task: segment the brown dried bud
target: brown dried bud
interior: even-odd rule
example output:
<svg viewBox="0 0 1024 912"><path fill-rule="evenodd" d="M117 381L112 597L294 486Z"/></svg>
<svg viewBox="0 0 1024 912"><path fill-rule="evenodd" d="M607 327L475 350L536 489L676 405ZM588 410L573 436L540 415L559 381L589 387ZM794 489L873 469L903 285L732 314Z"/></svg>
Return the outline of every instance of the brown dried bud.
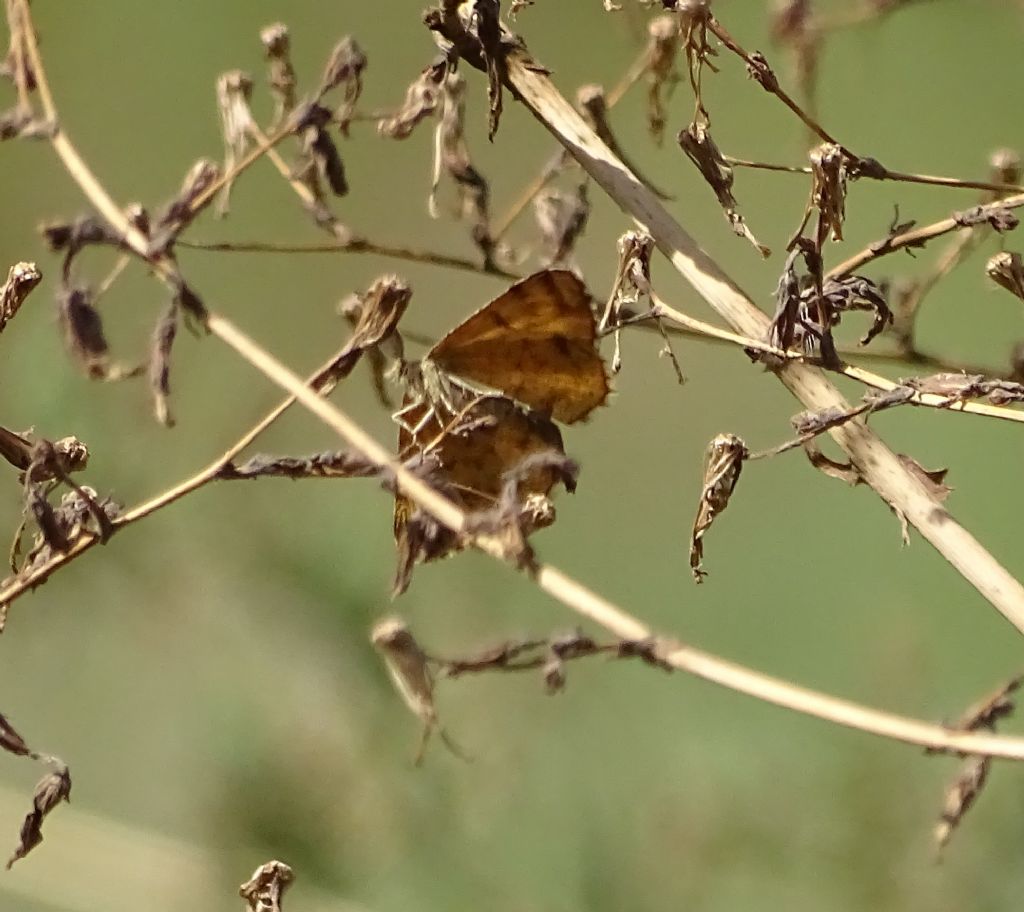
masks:
<svg viewBox="0 0 1024 912"><path fill-rule="evenodd" d="M157 221L160 226L173 226L174 230L178 231L198 215L210 202L209 197L197 206L196 201L222 176L222 170L218 164L206 158L200 158L190 168L183 180L179 193L168 205Z"/></svg>
<svg viewBox="0 0 1024 912"><path fill-rule="evenodd" d="M353 37L345 36L334 47L327 62L318 95L321 96L344 83L346 101L356 100L361 91L361 82L362 74L367 65L367 57Z"/></svg>
<svg viewBox="0 0 1024 912"><path fill-rule="evenodd" d="M253 86L252 78L238 69L221 75L217 80L216 89L225 151L224 172L231 172L240 158L245 155L249 140L249 132L254 124L249 105ZM229 207L231 182L224 186L218 206L218 214L225 215Z"/></svg>
<svg viewBox="0 0 1024 912"><path fill-rule="evenodd" d="M993 282L1024 301L1024 264L1020 253L1003 251L991 257L986 264L986 274Z"/></svg>
<svg viewBox="0 0 1024 912"><path fill-rule="evenodd" d="M59 301L59 319L62 326L66 345L70 353L82 366L90 377L97 379L105 378L109 371L109 348L104 332L100 315L93 305L91 292L84 288L70 288L60 294Z"/></svg>
<svg viewBox="0 0 1024 912"><path fill-rule="evenodd" d="M8 870L18 860L24 857L44 840L41 829L44 818L61 802L69 800L71 785L70 773L67 767L58 763L55 769L37 784L33 798L33 808L26 817L22 825L19 844L7 863Z"/></svg>
<svg viewBox="0 0 1024 912"><path fill-rule="evenodd" d="M832 143L824 143L811 151L809 156L813 178L812 202L819 212L819 235L823 241L830 233L833 240L843 241L842 230L845 214L846 182L847 177L845 159L841 147Z"/></svg>
<svg viewBox="0 0 1024 912"><path fill-rule="evenodd" d="M18 262L10 268L6 280L0 288L0 332L17 313L30 292L38 285L42 278L42 274L34 262Z"/></svg>
<svg viewBox="0 0 1024 912"><path fill-rule="evenodd" d="M447 63L443 58L426 68L408 88L401 108L390 117L381 119L377 125L379 135L394 139L405 139L411 134L416 125L435 111L441 97L441 87L448 69Z"/></svg>
<svg viewBox="0 0 1024 912"><path fill-rule="evenodd" d="M290 36L287 26L282 23L274 23L261 30L260 38L265 50L265 55L270 63L269 85L274 96L276 105L273 123L278 124L294 109L296 102L296 77L290 58Z"/></svg>
<svg viewBox="0 0 1024 912"><path fill-rule="evenodd" d="M727 433L717 435L710 443L706 452L701 497L691 536L690 564L695 582L701 583L706 573L702 568L703 548L703 538L717 516L727 507L740 475L743 462L749 454L745 443L737 436Z"/></svg>
<svg viewBox="0 0 1024 912"><path fill-rule="evenodd" d="M293 870L286 864L275 859L258 867L254 872L250 880L240 886L239 895L247 901L250 912L281 912L283 895L294 879Z"/></svg>

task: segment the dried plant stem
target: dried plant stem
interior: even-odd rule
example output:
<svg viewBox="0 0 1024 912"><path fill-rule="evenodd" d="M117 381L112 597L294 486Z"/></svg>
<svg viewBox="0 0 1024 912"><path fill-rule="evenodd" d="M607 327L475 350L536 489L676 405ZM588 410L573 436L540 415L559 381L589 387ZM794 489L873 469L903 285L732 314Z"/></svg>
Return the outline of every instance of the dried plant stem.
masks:
<svg viewBox="0 0 1024 912"><path fill-rule="evenodd" d="M810 115L802 109L790 95L776 82L772 88L765 87L767 91L774 95L800 119L809 130L823 141L838 146L849 159L859 158L836 139ZM751 56L713 16L709 16L707 20L708 30L715 34L726 48L741 58L751 70L757 69L755 62Z"/></svg>
<svg viewBox="0 0 1024 912"><path fill-rule="evenodd" d="M656 244L682 275L737 333L749 338L766 337L769 320L667 212L659 200L617 160L524 51L508 55L507 70L510 83L527 107L563 144L613 200L655 239ZM1024 633L1024 588L987 550L942 507L865 422L856 419L830 432L881 499L909 521L1017 629ZM777 371L778 377L808 409L849 408L848 403L820 369L790 360Z"/></svg>
<svg viewBox="0 0 1024 912"><path fill-rule="evenodd" d="M785 351L764 341L751 338L727 331L692 317L668 305L657 293L652 291L650 295L653 307L650 313L642 316L647 319L662 318L698 337L707 338L729 343L784 359L804 360L804 354L796 351Z"/></svg>
<svg viewBox="0 0 1024 912"><path fill-rule="evenodd" d="M565 152L559 148L546 162L539 172L523 189L520 194L503 215L496 220L492 228L492 236L495 241L500 240L525 209L547 185L558 172L563 164ZM625 73L606 98L606 105L609 110L615 107L633 85L637 83L646 70L649 52L645 47L637 56Z"/></svg>
<svg viewBox="0 0 1024 912"><path fill-rule="evenodd" d="M884 737L941 750L1024 759L1024 739L951 731L942 727L881 712L774 679L678 643L654 641L660 658L671 666L781 706ZM207 322L210 331L316 415L360 453L391 472L398 488L446 526L458 532L466 527L466 516L461 509L397 462L386 449L347 416L325 400L223 316L211 312ZM534 574L538 585L550 594L623 639L643 639L651 635L646 625L553 567L541 565ZM76 153L61 152L55 140L54 147L87 196L122 231L135 252L145 256L146 239L129 228L124 217ZM766 318L741 297L725 307L720 300L739 294L726 278L702 275L702 289L718 289L715 299L727 316L731 313L741 329L764 330ZM842 401L818 372L799 364L780 373L809 404L833 405ZM688 242L689 254L661 237L661 219L648 217L654 235L679 265L700 266L706 258L677 227L674 233ZM537 75L513 65L511 75L532 107ZM660 203L627 172L625 186L641 199L648 197L657 217ZM581 150L572 145L574 155L596 142L582 121L575 125ZM873 435L863 427L860 437L845 441L850 451L869 449ZM495 556L505 557L500 543L480 535L474 543ZM30 24L29 48L40 85L46 84ZM914 501L899 483L896 501L906 503L908 517L917 524ZM71 547L67 560L88 548L92 541L84 536ZM0 591L0 605L13 597L11 585ZM30 23L27 0L21 0L22 13ZM624 178L619 164L612 190ZM573 114L572 110L547 84L548 91ZM33 582L20 580L13 583L23 591ZM883 458L888 451L878 443L875 455ZM180 486L164 497L183 497ZM599 180L608 176L604 168L595 168ZM591 167L601 163L587 158ZM54 110L47 91L49 110Z"/></svg>
<svg viewBox="0 0 1024 912"><path fill-rule="evenodd" d="M213 252L313 253L332 253L369 254L412 262L496 276L514 280L520 278L518 274L504 269L496 265L488 265L465 258L423 249L377 242L360 237L356 237L348 241L304 244L298 243L256 242L201 242L178 240L177 246L192 249Z"/></svg>
<svg viewBox="0 0 1024 912"><path fill-rule="evenodd" d="M851 274L869 262L902 249L921 246L931 240L964 227L963 221L954 215L926 226L911 229L902 233L875 242L828 271L826 278L837 278ZM980 213L985 214L1024 206L1024 193L1019 193L979 207Z"/></svg>
<svg viewBox="0 0 1024 912"><path fill-rule="evenodd" d="M843 725L904 742L960 752L1024 759L1024 739L957 732L938 726L882 712L790 684L673 641L655 639L655 655L675 668L784 707ZM280 385L360 453L391 472L399 488L441 522L455 531L465 528L466 516L462 510L398 463L391 454L345 414L310 390L302 380L228 321L211 314L210 330L272 381ZM622 639L640 640L652 637L648 626L553 566L541 565L535 574L536 583L549 594ZM481 536L475 544L495 556L503 557L501 545Z"/></svg>
<svg viewBox="0 0 1024 912"><path fill-rule="evenodd" d="M939 750L1024 760L1024 739L960 732L874 709L808 689L768 676L667 638L655 638L642 622L553 566L541 565L534 575L537 584L556 599L624 640L651 640L654 656L672 667L745 694L811 716L890 739ZM355 450L391 472L401 490L448 527L458 531L466 526L465 512L396 462L389 451L333 405L318 396L309 386L227 320L211 314L209 330L333 429ZM221 466L230 457L222 456L208 469L150 502L134 509L117 522L119 526L138 520L210 481L213 468ZM0 591L0 603L8 601L42 579L35 576ZM82 538L59 562L65 563L89 548L97 539ZM237 454L271 419L270 415L227 453ZM503 557L501 546L483 537L475 543L495 556ZM274 410L279 415L291 399Z"/></svg>
<svg viewBox="0 0 1024 912"><path fill-rule="evenodd" d="M655 308L648 314L641 315L643 319L662 318L696 336L728 343L793 361L809 361L805 355L796 351L784 351L765 342L732 333L691 317L669 306L655 292L650 296ZM916 405L971 414L1014 422L1024 423L1024 411L983 403L964 401L950 402L950 397L915 391L908 401ZM839 369L829 368L871 388L888 391L900 388L900 384L858 366L846 364Z"/></svg>
<svg viewBox="0 0 1024 912"><path fill-rule="evenodd" d="M884 167L880 176L872 175L871 179L913 183L962 189L972 189L1002 193L1019 193L1024 191L1024 185L981 181L940 176L892 171ZM808 166L794 166L740 159L726 154L723 159L732 166L785 173L802 174L813 174L812 169Z"/></svg>

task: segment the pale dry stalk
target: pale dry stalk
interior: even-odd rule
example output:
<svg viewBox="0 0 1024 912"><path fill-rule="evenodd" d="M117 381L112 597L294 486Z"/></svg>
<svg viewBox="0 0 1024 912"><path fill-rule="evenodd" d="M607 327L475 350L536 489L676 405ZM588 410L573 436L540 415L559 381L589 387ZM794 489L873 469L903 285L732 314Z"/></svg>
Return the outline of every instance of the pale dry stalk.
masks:
<svg viewBox="0 0 1024 912"><path fill-rule="evenodd" d="M515 51L508 56L508 80L523 102L617 204L653 237L658 247L678 271L736 332L746 337L766 338L769 319L722 269L671 216L657 198L607 148L525 52ZM936 500L867 424L856 419L830 431L866 481L887 504L916 528L1011 624L1024 634L1024 587ZM846 409L850 406L820 368L789 360L776 371L780 380L809 410Z"/></svg>

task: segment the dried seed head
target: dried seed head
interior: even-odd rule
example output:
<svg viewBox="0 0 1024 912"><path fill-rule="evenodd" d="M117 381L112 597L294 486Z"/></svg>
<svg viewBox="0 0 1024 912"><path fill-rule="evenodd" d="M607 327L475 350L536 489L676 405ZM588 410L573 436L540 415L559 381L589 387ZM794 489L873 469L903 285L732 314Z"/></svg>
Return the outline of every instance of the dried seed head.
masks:
<svg viewBox="0 0 1024 912"><path fill-rule="evenodd" d="M691 536L690 565L695 582L700 583L707 574L702 568L703 550L703 538L717 516L727 507L740 475L743 462L749 454L746 444L734 434L718 434L709 444L706 452L701 497Z"/></svg>
<svg viewBox="0 0 1024 912"><path fill-rule="evenodd" d="M845 157L840 147L832 143L824 143L811 151L809 157L813 174L812 204L819 210L819 238L823 240L830 235L835 242L843 240L842 229L845 216L846 183L847 175Z"/></svg>
<svg viewBox="0 0 1024 912"><path fill-rule="evenodd" d="M249 131L254 125L249 105L253 86L252 78L238 69L221 75L217 81L216 88L225 152L224 171L229 172L233 170L238 160L245 154L249 140ZM231 182L224 186L218 206L218 212L222 215L227 213L229 206Z"/></svg>
<svg viewBox="0 0 1024 912"><path fill-rule="evenodd" d="M378 134L393 139L405 139L411 134L416 125L435 111L441 97L441 86L444 81L448 68L447 61L442 58L425 69L408 88L401 108L390 117L381 119L377 125Z"/></svg>
<svg viewBox="0 0 1024 912"><path fill-rule="evenodd" d="M59 295L59 318L63 329L65 342L70 353L82 366L90 377L100 379L106 377L109 371L109 347L103 330L102 319L93 305L91 292L84 288L69 288Z"/></svg>
<svg viewBox="0 0 1024 912"><path fill-rule="evenodd" d="M240 886L239 891L240 896L245 899L249 907L249 912L280 912L283 895L294 879L293 870L286 864L275 859L262 865L255 870L250 880Z"/></svg>
<svg viewBox="0 0 1024 912"><path fill-rule="evenodd" d="M347 102L355 101L361 92L362 84L362 74L367 65L367 57L353 37L345 36L333 48L327 62L319 91L318 97L339 86L344 85L344 95Z"/></svg>
<svg viewBox="0 0 1024 912"><path fill-rule="evenodd" d="M648 82L647 100L648 104L648 126L650 134L657 144L661 143L667 118L666 111L667 97L679 78L675 66L680 44L679 21L677 16L666 14L653 18L648 26L648 43L646 51L645 69Z"/></svg>
<svg viewBox="0 0 1024 912"><path fill-rule="evenodd" d="M268 59L288 57L290 49L290 37L288 28L284 23L278 22L264 27L260 32L260 39L265 49L265 53Z"/></svg>
<svg viewBox="0 0 1024 912"><path fill-rule="evenodd" d="M42 278L42 274L34 262L18 262L10 268L6 280L0 288L0 332L17 313L30 292L38 285Z"/></svg>
<svg viewBox="0 0 1024 912"><path fill-rule="evenodd" d="M986 264L986 273L990 280L1024 301L1024 264L1020 253L1003 251L991 257Z"/></svg>
<svg viewBox="0 0 1024 912"><path fill-rule="evenodd" d="M252 121L250 106L253 84L251 77L241 70L235 70L222 74L217 81L217 89L218 103L222 120L223 131L226 143L234 146L244 141Z"/></svg>
<svg viewBox="0 0 1024 912"><path fill-rule="evenodd" d="M220 179L222 172L218 164L208 159L202 158L194 163L185 176L178 195L168 203L157 219L158 230L150 246L158 250L166 249L170 242L208 206L212 200L212 195L207 195L207 191Z"/></svg>
<svg viewBox="0 0 1024 912"><path fill-rule="evenodd" d="M260 31L260 40L264 47L266 57L270 65L269 84L275 99L275 111L272 123L276 126L293 110L296 104L296 77L290 58L290 36L287 26L282 23L273 23Z"/></svg>

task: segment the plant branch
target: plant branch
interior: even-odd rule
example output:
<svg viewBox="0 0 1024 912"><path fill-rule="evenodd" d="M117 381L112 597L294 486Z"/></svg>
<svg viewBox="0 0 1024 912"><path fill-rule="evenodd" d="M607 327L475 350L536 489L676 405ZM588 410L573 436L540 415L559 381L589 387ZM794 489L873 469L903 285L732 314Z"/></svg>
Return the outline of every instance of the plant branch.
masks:
<svg viewBox="0 0 1024 912"><path fill-rule="evenodd" d="M514 280L521 276L495 265L489 266L466 258L429 250L376 242L360 237L355 237L350 240L320 243L234 242L202 242L179 240L176 246L204 251L215 252L314 253L362 253L465 271L486 274Z"/></svg>
<svg viewBox="0 0 1024 912"><path fill-rule="evenodd" d="M671 666L778 705L884 737L941 750L1024 759L1024 739L959 732L875 710L809 690L758 673L671 640L654 640L657 657ZM221 315L210 312L207 321L208 330L290 394L363 455L392 474L396 487L454 532L466 529L467 516L460 508L395 460L388 450ZM646 625L552 566L541 565L533 575L539 587L621 638L632 640L650 639ZM702 292L714 291L721 310L732 316L738 329L751 337L763 331L767 320L745 300L725 276L705 275L698 269ZM653 234L678 264L692 273L696 267L712 265L676 225L674 240L686 239L686 252L663 235L658 201L626 171L632 199L650 197L654 212L645 212ZM810 404L830 405L842 401L820 373L803 365L789 365L779 373ZM120 228L126 220L76 154L67 157L55 149L91 200L107 200L111 224ZM532 108L536 103L534 80L546 80L513 64L509 74ZM586 147L602 153L581 121L570 146L577 158ZM477 535L472 543L494 556L505 558L501 544L488 535ZM859 437L844 441L854 451L871 449L872 434L864 427ZM145 237L125 231L126 240L138 254L146 255ZM586 154L584 163L597 171L595 178L607 181L608 173ZM69 551L76 554L88 548L91 539L84 535ZM905 496L911 521L917 520L914 498ZM873 454L882 459L889 452L878 443ZM33 49L33 64L41 79L43 70ZM174 265L159 259L155 265L165 270ZM24 16L29 17L28 3L21 0ZM621 181L622 165L612 164ZM9 596L0 590L0 604ZM907 495L900 485L896 493Z"/></svg>
<svg viewBox="0 0 1024 912"><path fill-rule="evenodd" d="M972 180L931 175L891 171L883 166L880 172L863 176L870 179L914 183L963 189L973 189L1001 193L1024 193L1024 187L1018 184ZM749 160L723 155L724 161L731 166L785 173L809 175L813 173L812 168L808 166L794 166Z"/></svg>
<svg viewBox="0 0 1024 912"><path fill-rule="evenodd" d="M856 254L826 272L826 278L838 278L851 274L868 263L902 249L919 247L936 238L965 227L965 219L961 213L955 213L949 217L919 228L914 228L895 235L890 235L872 243ZM971 220L978 224L984 223L987 216L993 216L1001 211L1024 207L1024 193L1020 193L978 207L971 214Z"/></svg>
<svg viewBox="0 0 1024 912"><path fill-rule="evenodd" d="M508 80L519 97L550 132L554 134L614 201L647 231L678 271L736 332L747 337L766 338L769 320L667 212L661 202L622 165L560 94L525 51L510 52L507 62ZM1024 633L1024 588L917 480L877 435L863 421L855 420L830 432L881 499L909 521L1011 624ZM780 380L809 410L850 407L821 370L791 360L775 371Z"/></svg>

